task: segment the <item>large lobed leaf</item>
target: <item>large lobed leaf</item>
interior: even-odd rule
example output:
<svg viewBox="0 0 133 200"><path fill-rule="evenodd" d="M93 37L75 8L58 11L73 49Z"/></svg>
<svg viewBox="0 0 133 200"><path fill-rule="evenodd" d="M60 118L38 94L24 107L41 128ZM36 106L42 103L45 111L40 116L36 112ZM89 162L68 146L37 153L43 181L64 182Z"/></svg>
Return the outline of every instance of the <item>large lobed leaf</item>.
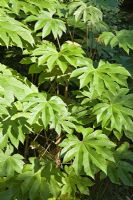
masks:
<svg viewBox="0 0 133 200"><path fill-rule="evenodd" d="M0 40L0 44L4 46L17 46L21 48L26 44L24 43L30 43L28 44L32 45L34 44L34 40L31 34L31 32L27 26L11 17L6 14L8 13L2 11L2 13L0 8L0 10Z"/></svg>
<svg viewBox="0 0 133 200"><path fill-rule="evenodd" d="M77 67L83 59L84 57L84 52L80 46L80 45L74 43L69 41L65 43L61 46L60 51L57 50L54 44L47 42L49 41L44 41L44 43L40 45L36 48L33 51L31 55L34 57L37 57L38 65L43 65L44 67L40 69L45 71L46 69L45 64L47 67L49 72L50 71L51 72L54 68L56 71L56 68L60 69L62 73L65 73L68 67L71 66ZM37 72L37 69L36 70Z"/></svg>
<svg viewBox="0 0 133 200"><path fill-rule="evenodd" d="M94 106L94 107L92 111L95 116L96 114L97 122L102 124L102 128L108 128L113 131L115 132L115 130L122 134L123 130L128 138L129 137L132 141L133 139L133 108L132 104L133 96L132 94L128 94L127 95L128 91L127 89L121 89L117 95L113 95L108 92L103 96L101 102Z"/></svg>
<svg viewBox="0 0 133 200"><path fill-rule="evenodd" d="M121 48L123 48L129 55L129 51L132 50L133 50L133 39L132 41L133 35L133 30L119 30L121 31L116 31L115 34L111 32L103 32L99 37L99 41L103 42L106 45L110 45L112 48L118 46Z"/></svg>
<svg viewBox="0 0 133 200"><path fill-rule="evenodd" d="M101 10L100 10L97 8L91 5L89 5L81 0L77 0L79 1L75 1L71 3L70 2L69 9L69 13L74 15L75 16L75 20L78 21L82 20L85 24L87 21L88 25L89 23L93 25L98 22L102 21L102 14Z"/></svg>
<svg viewBox="0 0 133 200"><path fill-rule="evenodd" d="M69 134L66 139L64 139L60 145L60 146L64 148L62 149L61 154L63 157L63 163L67 163L73 160L73 164L72 165L77 175L78 174L79 174L83 168L85 173L93 178L94 178L95 171L95 167L107 173L107 169L108 161L114 161L112 148L115 147L115 144L109 140L109 138L104 134L103 134L101 130L97 130L95 131L91 128L86 128L86 129L81 127L78 131L78 132L82 132L81 137L83 137L83 139L79 140L77 136Z"/></svg>
<svg viewBox="0 0 133 200"><path fill-rule="evenodd" d="M108 90L113 94L116 94L120 86L127 87L127 80L128 76L130 76L129 72L120 65L118 64L112 64L108 62L100 61L98 66L96 69L93 65L92 60L88 60L87 62L86 60L86 66L78 68L72 72L71 77L71 78L78 77L78 78L80 81L80 88L87 86L92 94L96 93L97 95L101 96L103 92L107 89Z"/></svg>
<svg viewBox="0 0 133 200"><path fill-rule="evenodd" d="M74 119L69 113L65 103L62 100L62 99L56 96L51 97L48 101L46 93L34 93L29 95L23 100L24 104L24 112L28 112L30 113L28 121L31 124L33 124L40 121L43 125L44 129L46 129L50 124L50 128L54 128L57 132L59 135L63 129L64 130L67 132L71 132L72 129L76 127L75 126L73 123Z"/></svg>
<svg viewBox="0 0 133 200"><path fill-rule="evenodd" d="M31 16L27 17L26 22L34 21L38 21L35 24L35 28L34 26L35 31L37 31L41 29L42 29L42 38L44 38L50 34L51 33L52 33L55 39L59 37L60 38L62 36L63 32L66 32L66 28L65 23L61 20L57 18L53 18L54 12L42 11L42 13L36 16L29 15Z"/></svg>
<svg viewBox="0 0 133 200"><path fill-rule="evenodd" d="M0 86L3 90L3 95L5 99L7 99L8 102L12 102L14 101L14 97L18 99L19 100L21 100L26 96L31 93L39 91L37 89L37 88L24 77L23 77L15 71L9 68L4 65L0 64Z"/></svg>
<svg viewBox="0 0 133 200"><path fill-rule="evenodd" d="M0 106L0 148L3 148L7 146L9 141L17 148L18 148L20 142L24 144L25 136L25 135L29 133L32 130L27 122L27 115L24 113L22 113L23 109L22 110L22 105L20 101L28 95L34 92L37 92L37 88L29 82L23 77L22 77L17 73L4 65L0 65L0 89L1 93L0 98L1 105Z"/></svg>

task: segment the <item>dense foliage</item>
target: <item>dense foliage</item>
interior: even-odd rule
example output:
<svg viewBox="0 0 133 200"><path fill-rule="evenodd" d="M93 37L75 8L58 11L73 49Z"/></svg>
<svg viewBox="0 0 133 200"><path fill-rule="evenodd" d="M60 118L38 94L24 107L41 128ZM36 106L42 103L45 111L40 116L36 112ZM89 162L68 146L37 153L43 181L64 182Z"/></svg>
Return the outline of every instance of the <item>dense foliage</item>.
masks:
<svg viewBox="0 0 133 200"><path fill-rule="evenodd" d="M133 45L133 28L130 24L126 25L121 25L121 20L125 19L120 12L120 6L123 0L28 0L0 0L0 43L1 47L0 66L0 199L5 200L66 200L81 199L81 194L88 195L92 189L102 181L106 180L119 185L133 186L133 154L132 150L133 134L133 95L132 90L133 84L132 77Z"/></svg>

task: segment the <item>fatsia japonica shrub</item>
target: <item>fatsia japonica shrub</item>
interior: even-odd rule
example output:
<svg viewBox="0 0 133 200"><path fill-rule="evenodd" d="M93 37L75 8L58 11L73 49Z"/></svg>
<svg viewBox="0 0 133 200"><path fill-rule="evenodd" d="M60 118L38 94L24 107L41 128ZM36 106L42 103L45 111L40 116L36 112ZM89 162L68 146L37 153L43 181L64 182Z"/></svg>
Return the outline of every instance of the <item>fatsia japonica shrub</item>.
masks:
<svg viewBox="0 0 133 200"><path fill-rule="evenodd" d="M81 199L83 195L90 195L90 191L97 184L106 179L115 184L122 185L133 186L133 154L132 150L133 134L133 103L131 59L133 55L133 30L127 26L127 29L121 29L119 21L119 11L122 1L112 0L72 0L68 1L58 0L0 0L0 43L1 47L0 68L0 199L5 200L66 200ZM108 18L113 15L112 22Z"/></svg>

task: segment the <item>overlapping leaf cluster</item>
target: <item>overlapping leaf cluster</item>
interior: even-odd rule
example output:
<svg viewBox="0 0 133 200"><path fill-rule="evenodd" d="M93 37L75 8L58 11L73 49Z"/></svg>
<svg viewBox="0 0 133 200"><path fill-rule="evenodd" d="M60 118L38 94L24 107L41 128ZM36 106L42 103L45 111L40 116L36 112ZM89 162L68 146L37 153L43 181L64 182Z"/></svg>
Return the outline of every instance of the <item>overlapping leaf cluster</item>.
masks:
<svg viewBox="0 0 133 200"><path fill-rule="evenodd" d="M111 11L112 7L116 7L115 13L119 11L119 6L122 1L105 1L99 0L95 1L75 0L69 1L49 0L0 0L0 42L2 54L0 69L0 198L8 200L37 200L57 199L62 200L81 199L81 194L89 195L89 191L99 179L101 173L104 178L108 177L110 181L116 184L124 184L129 186L133 186L133 154L131 146L133 141L133 108L132 77L130 73L122 63L118 61L121 54L127 57L126 52L132 57L133 53L132 30L124 30L114 29L106 19Z"/></svg>

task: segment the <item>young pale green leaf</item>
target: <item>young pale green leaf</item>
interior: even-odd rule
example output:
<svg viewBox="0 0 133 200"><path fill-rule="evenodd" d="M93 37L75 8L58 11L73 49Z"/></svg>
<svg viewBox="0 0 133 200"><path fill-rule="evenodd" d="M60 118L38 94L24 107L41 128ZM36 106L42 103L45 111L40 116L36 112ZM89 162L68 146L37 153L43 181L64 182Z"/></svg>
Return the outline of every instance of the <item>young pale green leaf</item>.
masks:
<svg viewBox="0 0 133 200"><path fill-rule="evenodd" d="M38 91L36 87L31 83L27 81L27 79L23 77L15 71L9 68L4 65L0 64L0 85L2 89L3 87L5 97L7 98L8 102L13 101L13 100L15 96L18 100L22 100L26 96L31 93L36 92Z"/></svg>
<svg viewBox="0 0 133 200"><path fill-rule="evenodd" d="M0 39L4 42L0 44L3 45L3 44L8 47L9 46L17 46L21 48L23 48L24 44L24 41L32 45L34 44L34 40L31 34L31 32L28 28L27 26L26 26L22 23L15 19L10 17L5 13L1 16L1 18L0 25L2 30L0 34Z"/></svg>
<svg viewBox="0 0 133 200"><path fill-rule="evenodd" d="M101 10L100 10L97 8L93 6L91 6L86 3L82 1L78 0L78 1L70 3L69 7L69 11L71 15L73 13L75 17L75 20L78 21L82 20L84 23L88 22L92 24L93 25L98 22L102 21L102 14Z"/></svg>
<svg viewBox="0 0 133 200"><path fill-rule="evenodd" d="M65 31L66 33L66 28L65 24L62 20L54 18L54 16L53 18L54 12L42 11L42 13L36 16L33 16L32 19L27 18L26 22L27 21L30 21L28 20L34 21L38 21L35 24L35 28L34 26L35 31L37 31L41 29L42 29L42 38L44 38L50 34L51 33L52 33L55 39L60 38Z"/></svg>
<svg viewBox="0 0 133 200"><path fill-rule="evenodd" d="M52 72L51 71L59 68L63 74L64 74L69 66L73 66L76 67L84 64L85 63L84 58L84 52L82 49L79 45L69 41L65 43L61 46L60 51L57 51L55 45L46 41L45 40L43 44L38 46L32 53L33 59L36 55L38 61L38 65L40 66L42 65L46 65L48 69L49 72ZM45 68L41 68L43 72L45 69Z"/></svg>

